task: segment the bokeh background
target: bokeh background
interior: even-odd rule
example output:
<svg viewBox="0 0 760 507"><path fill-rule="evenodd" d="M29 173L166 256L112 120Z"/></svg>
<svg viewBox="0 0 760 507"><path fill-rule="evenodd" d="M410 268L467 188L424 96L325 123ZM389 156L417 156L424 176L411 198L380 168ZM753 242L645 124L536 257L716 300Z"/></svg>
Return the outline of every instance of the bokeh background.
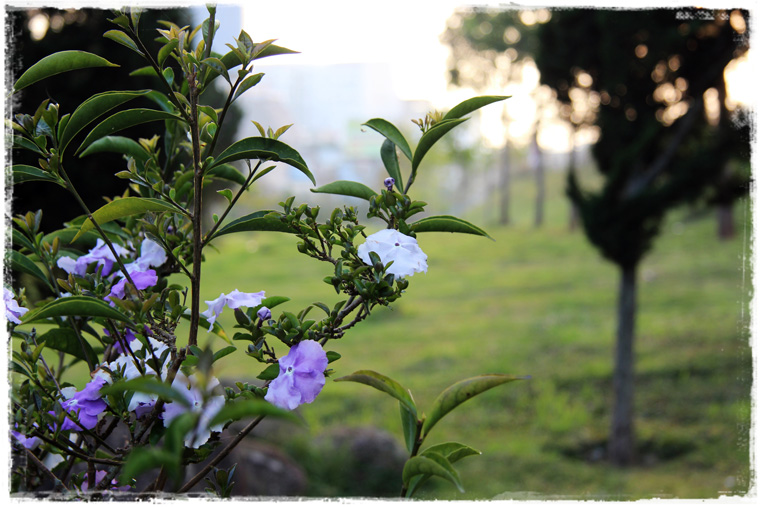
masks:
<svg viewBox="0 0 760 507"><path fill-rule="evenodd" d="M271 2L218 6L217 52L243 28L256 40L273 39L302 53L261 60L262 82L238 103L229 140L257 135L251 120L273 128L294 123L283 139L301 153L320 184L350 178L379 189L385 174L378 153L383 138L360 125L371 118L386 117L414 141L420 133L411 121L477 94L512 95L510 99L482 110L431 152L420 172L413 197L428 202L431 214L455 214L484 227L495 240L435 233L419 238L429 260L429 272L412 277L407 296L391 308L382 309L330 348L343 356L334 366L336 377L362 368L382 372L411 389L420 407L429 407L439 392L457 380L490 371L532 376L488 392L448 416L431 435L432 442L462 441L484 453L456 464L467 492L433 479L421 489L421 499L581 499L702 498L746 494L754 483L750 457L752 363L750 306L752 293L751 108L757 95L749 72L751 11L677 8L637 11L484 8L454 3ZM330 496L391 496L398 493L402 443L397 403L364 385L329 382L315 403L299 408L307 428L266 424L237 456L251 468L238 474L247 494ZM14 75L49 52L82 48L123 64L121 69L67 74L23 94L13 111L32 112L48 96L70 112L87 96L111 86L140 64L127 49L102 38L110 11L7 8L7 68ZM207 257L201 297L211 299L235 289L291 297L283 308L294 312L317 300L332 305L340 298L322 281L328 269L297 253L295 239L271 232L224 237ZM619 283L628 258L616 251L642 251L635 263L639 305L635 317L635 459L625 466L610 466L609 444ZM361 208L362 202L311 194L305 176L285 168L271 173L240 202L236 215L274 207L288 196L329 209L346 201ZM19 185L13 190L13 213L56 205L42 220L50 231L81 213L62 191ZM119 196L127 189L113 175L124 161L105 157L83 161L71 175L96 208L102 195ZM619 188L632 183L672 149L665 169L651 177L655 191L626 212ZM220 378L253 382L257 364L240 350L220 361ZM204 7L182 10L151 10L149 15L192 26L203 20ZM44 294L29 279L13 276L31 300ZM211 212L224 200L211 189L205 197ZM231 313L219 319L226 330L235 326ZM157 132L142 128L129 134L147 138ZM679 126L689 121L692 127L679 138ZM226 345L208 334L212 348ZM129 82L131 88L151 87L150 83ZM149 41L151 23L140 22ZM568 197L574 181L582 191Z"/></svg>

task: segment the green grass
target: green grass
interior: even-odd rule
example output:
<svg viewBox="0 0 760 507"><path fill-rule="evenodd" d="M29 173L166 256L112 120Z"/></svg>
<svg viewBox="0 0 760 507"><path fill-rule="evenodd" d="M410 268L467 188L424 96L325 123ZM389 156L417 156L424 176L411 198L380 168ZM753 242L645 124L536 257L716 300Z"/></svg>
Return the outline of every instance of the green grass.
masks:
<svg viewBox="0 0 760 507"><path fill-rule="evenodd" d="M420 245L429 257L429 271L411 278L407 295L390 309L380 309L341 340L327 345L344 356L333 365L337 377L363 368L382 372L411 389L420 407L429 407L439 392L458 380L490 371L533 376L531 380L496 387L447 416L431 434L430 443L457 439L484 452L457 464L467 493L461 494L449 483L432 480L421 491L421 499L551 498L626 499L658 497L714 498L729 491L741 495L750 485L749 452L751 353L748 341L750 277L744 233L731 241L717 242L713 216L692 219L686 209L674 212L639 272L639 309L636 334L636 427L643 446L643 464L624 470L577 457L604 440L608 429L618 273L613 265L602 260L580 231L570 232L566 226L567 203L561 196L562 178L553 174L548 187L555 197L547 205L547 223L541 229L530 228L531 181L516 179L515 226L486 228L495 240L442 234L419 235ZM224 255L208 254L203 286L204 299L235 289L292 297L283 308L294 312L316 300L332 304L339 299L331 287L320 281L331 269L297 253L294 239L277 233L230 237L217 245ZM336 425L372 425L394 432L402 442L396 402L364 385L329 382L314 404L300 408L314 436ZM223 360L223 377L254 377L258 365L239 352ZM736 208L740 232L744 226L744 203ZM220 319L228 331L234 324L230 311ZM439 213L432 198L429 210Z"/></svg>

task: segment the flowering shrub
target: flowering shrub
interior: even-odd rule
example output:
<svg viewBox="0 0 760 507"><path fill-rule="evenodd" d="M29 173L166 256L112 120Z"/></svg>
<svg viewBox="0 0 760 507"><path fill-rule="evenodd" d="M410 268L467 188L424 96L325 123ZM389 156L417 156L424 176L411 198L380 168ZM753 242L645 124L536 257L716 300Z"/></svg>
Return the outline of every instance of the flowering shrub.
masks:
<svg viewBox="0 0 760 507"><path fill-rule="evenodd" d="M162 491L183 493L214 472L220 496L229 496L233 469L223 473L214 467L265 417L295 420L292 410L317 399L339 355L326 349L331 340L340 339L379 306L388 306L405 294L412 274L427 271L427 257L416 241L418 233L451 232L488 236L481 228L449 215L411 220L427 206L409 195L426 152L444 135L467 119L466 114L507 97L476 97L419 122L423 132L414 151L396 126L380 118L365 123L384 137L379 156L389 176L377 191L359 182L337 180L312 191L361 198L369 204L368 218L377 217L387 228L368 237L354 207L335 208L325 220L318 207L294 204L294 196L279 203L280 210L261 210L232 221L225 220L243 193L280 164L291 165L315 183L314 175L297 151L279 139L288 128L259 128L261 135L216 147L231 103L263 79L254 69L257 59L293 52L270 41L255 43L243 30L224 56L210 50L218 26L213 5L208 19L192 30L167 23L158 32L161 49L154 55L138 36L139 9L114 12L114 28L103 35L145 57L146 66L137 72L155 77L156 90L113 90L96 94L77 106L45 100L33 114L17 113L10 122L14 149L35 152L39 165L12 165L14 184L59 184L81 204L83 215L69 221L63 229L49 232L39 229L42 210L14 216L10 267L36 278L46 292L38 302L4 288L6 316L13 341L11 435L14 455L30 465L13 469L13 492L21 485L43 488L42 478L63 497L132 491L140 474L153 474L145 493ZM343 299L331 308L320 301L295 314L275 309L289 298L234 290L200 306L203 250L221 236L271 231L291 234L300 253L331 265L326 281ZM423 416L406 387L379 373L365 369L335 380L366 383L400 402L403 434L410 455L403 472L403 495L411 496L422 482L435 475L462 487L452 463L478 451L456 441L423 448L424 439L439 420L464 401L492 387L520 378L508 375L484 375L453 384ZM95 210L89 209L68 177L78 158L105 152L122 153L124 164L114 176L129 180L129 192ZM13 94L64 71L115 65L100 56L79 51L64 51L50 55L28 68L14 84ZM241 349L261 369L259 386L240 382L224 389L214 375L217 360ZM203 185L212 180L228 184L220 193L227 199L226 208L206 231L203 227ZM164 136L137 140L117 135L122 129L148 122L164 122ZM221 336L228 344L217 351L197 346L200 328ZM207 104L205 92L217 80L230 89L223 105ZM226 307L234 311L238 332L230 339L216 319ZM222 443L219 434L237 420L250 420L235 437ZM76 363L85 363L91 379L84 384L69 369ZM201 471L189 480L182 471L188 463L202 463ZM411 171L404 185L398 153L410 160ZM128 102L141 100L154 106L124 109ZM174 274L184 276L187 284L175 283ZM182 320L189 324L188 331L177 331ZM324 315L307 318L311 309Z"/></svg>

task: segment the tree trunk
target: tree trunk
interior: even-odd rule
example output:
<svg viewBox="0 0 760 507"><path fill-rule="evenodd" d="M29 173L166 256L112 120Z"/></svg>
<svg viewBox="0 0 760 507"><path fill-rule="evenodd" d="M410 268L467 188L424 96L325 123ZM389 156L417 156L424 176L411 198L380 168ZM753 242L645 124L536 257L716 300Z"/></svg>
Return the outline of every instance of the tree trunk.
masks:
<svg viewBox="0 0 760 507"><path fill-rule="evenodd" d="M500 212L499 223L502 225L508 225L510 221L509 211L510 197L510 150L509 141L507 140L502 154L502 158L499 173L499 186Z"/></svg>
<svg viewBox="0 0 760 507"><path fill-rule="evenodd" d="M720 240L725 240L733 238L735 234L735 228L733 212L733 203L722 203L717 206L718 230L718 236Z"/></svg>
<svg viewBox="0 0 760 507"><path fill-rule="evenodd" d="M545 185L545 174L544 169L543 156L537 141L537 133L535 133L530 148L531 152L530 159L532 165L535 172L536 190L534 225L537 228L542 226L544 219Z"/></svg>
<svg viewBox="0 0 760 507"><path fill-rule="evenodd" d="M614 404L613 408L611 429L608 444L608 452L610 461L615 465L622 466L631 464L634 458L635 450L635 437L633 421L634 393L634 348L636 305L636 278L637 266L622 267L618 303L618 320L617 337L613 378Z"/></svg>
<svg viewBox="0 0 760 507"><path fill-rule="evenodd" d="M578 207L575 202L570 199L569 202L570 207L569 226L569 231L574 231L578 226L580 218ZM577 163L576 156L576 148L574 140L574 130L570 137L570 146L567 172L569 174L576 170Z"/></svg>

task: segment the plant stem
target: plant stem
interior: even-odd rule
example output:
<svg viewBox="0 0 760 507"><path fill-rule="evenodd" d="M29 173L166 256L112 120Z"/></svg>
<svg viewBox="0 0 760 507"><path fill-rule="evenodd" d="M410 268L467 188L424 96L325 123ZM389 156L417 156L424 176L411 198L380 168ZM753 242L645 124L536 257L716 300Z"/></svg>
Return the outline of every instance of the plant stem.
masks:
<svg viewBox="0 0 760 507"><path fill-rule="evenodd" d="M201 161L200 144L198 121L198 92L195 74L188 76L189 88L189 100L191 107L191 117L189 121L191 134L193 158L194 184L192 225L193 233L193 261L191 283L191 312L190 331L188 341L189 346L197 345L200 311L200 292L202 249L203 245L201 228L202 222L202 195L203 169Z"/></svg>
<svg viewBox="0 0 760 507"><path fill-rule="evenodd" d="M239 432L237 436L213 459L197 474L192 478L177 491L177 493L185 493L196 484L205 477L208 472L231 452L240 442L246 436L261 422L265 416L264 415L260 415Z"/></svg>

